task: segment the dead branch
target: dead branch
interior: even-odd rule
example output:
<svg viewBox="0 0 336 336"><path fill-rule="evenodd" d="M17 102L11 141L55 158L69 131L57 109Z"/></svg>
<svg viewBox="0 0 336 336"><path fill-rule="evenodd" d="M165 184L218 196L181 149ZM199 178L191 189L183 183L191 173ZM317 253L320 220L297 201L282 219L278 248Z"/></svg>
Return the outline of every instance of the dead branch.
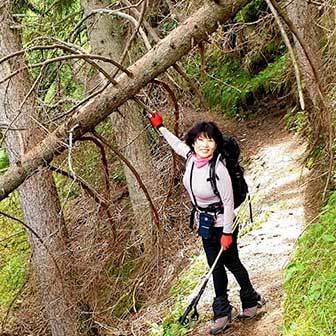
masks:
<svg viewBox="0 0 336 336"><path fill-rule="evenodd" d="M79 108L81 106L88 102L93 98L97 96L103 92L108 87L110 83L106 83L104 86L96 91L95 91L81 101L79 102L70 109L61 115L58 116L50 120L50 123L55 122L69 115Z"/></svg>
<svg viewBox="0 0 336 336"><path fill-rule="evenodd" d="M103 144L95 137L88 136L84 136L80 138L79 141L91 141L99 148L103 165L103 169L104 173L103 173L105 188L107 199L109 199L110 191L109 174L108 163L105 150Z"/></svg>
<svg viewBox="0 0 336 336"><path fill-rule="evenodd" d="M101 205L106 208L110 206L107 200L103 197L81 177L77 175L76 177L76 181L88 194L88 195L92 197L96 203L101 204ZM48 165L48 168L52 171L69 178L70 179L74 180L74 177L69 173L63 170L59 167L56 167L52 165Z"/></svg>
<svg viewBox="0 0 336 336"><path fill-rule="evenodd" d="M102 205L102 206L105 210L108 216L108 220L109 220L112 231L112 238L114 242L116 238L115 226L112 219L113 217L111 214L109 207L111 202L107 200L103 197L92 187L82 178L76 174L76 178L70 173L63 170L59 167L51 166L53 165L48 165L48 168L52 171L53 171L70 179L71 179L79 184L95 202Z"/></svg>
<svg viewBox="0 0 336 336"><path fill-rule="evenodd" d="M104 14L102 13L114 14L121 11L133 8L135 8L140 5L143 0L141 0L136 4L131 4L131 3L125 7L119 8L115 10L113 10L107 9L112 5L110 5L103 9L92 10L84 16L81 20L76 26L70 34L70 35L66 40L74 41L76 35L79 29L87 19L96 14Z"/></svg>
<svg viewBox="0 0 336 336"><path fill-rule="evenodd" d="M204 98L199 88L195 82L191 79L190 79L181 66L177 63L176 62L173 66L173 67L177 73L179 73L184 80L185 80L195 93L198 97L201 105L204 109L206 109L206 105L204 99ZM155 31L146 20L143 19L142 22L147 31L151 36L156 44L160 42L161 40L160 38ZM135 16L141 18L141 14L138 12L136 8L131 8L131 12L133 12ZM131 5L131 3L127 0L123 0L121 1L127 5ZM172 82L176 85L175 81L167 74L167 75Z"/></svg>
<svg viewBox="0 0 336 336"><path fill-rule="evenodd" d="M12 119L10 123L6 129L3 133L3 136L0 146L2 145L6 138L7 133L19 117L23 111L23 109L22 108L25 103L36 87L40 81L42 77L43 72L45 68L43 65L40 70L40 72L38 76L31 87L29 91L26 95L23 100L20 104L19 109L18 107L18 112L14 118Z"/></svg>

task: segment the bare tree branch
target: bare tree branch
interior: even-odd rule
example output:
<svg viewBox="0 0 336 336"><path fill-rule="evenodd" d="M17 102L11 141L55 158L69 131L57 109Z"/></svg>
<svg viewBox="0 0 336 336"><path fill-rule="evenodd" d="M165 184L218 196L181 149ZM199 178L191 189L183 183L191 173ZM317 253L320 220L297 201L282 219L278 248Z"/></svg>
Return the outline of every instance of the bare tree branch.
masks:
<svg viewBox="0 0 336 336"><path fill-rule="evenodd" d="M195 82L191 79L188 76L184 71L182 67L177 63L176 63L172 65L176 72L180 74L181 76L188 84L199 98L201 106L205 109L206 109L206 105L204 99L204 98L199 88ZM143 19L142 21L147 31L150 35L156 44L160 42L161 40L160 38L155 31L149 24L146 20ZM134 14L134 15L139 17L139 21L141 17L141 15L137 10L136 8L131 8L131 10ZM131 5L131 3L127 0L123 0L121 1L127 5ZM167 74L168 78L176 85L175 81L173 80L169 74Z"/></svg>
<svg viewBox="0 0 336 336"><path fill-rule="evenodd" d="M98 204L102 204L102 206L106 207L110 206L109 205L108 201L104 198L92 187L87 183L84 179L77 175L76 177L76 181ZM48 168L52 171L69 178L69 179L74 180L74 178L70 173L63 170L59 167L56 167L52 165L48 165Z"/></svg>
<svg viewBox="0 0 336 336"><path fill-rule="evenodd" d="M58 167L53 166L49 165L49 169L74 181L80 185L88 194L89 196L93 198L95 202L102 205L102 206L105 210L108 216L108 218L112 231L112 238L114 242L116 238L116 236L115 225L114 225L112 216L109 208L110 206L110 202L104 198L92 187L82 178L80 176L76 175L76 180L73 175L73 174L65 171Z"/></svg>
<svg viewBox="0 0 336 336"><path fill-rule="evenodd" d="M106 90L110 83L108 81L104 86L96 91L95 91L81 101L75 105L70 109L61 115L58 116L50 120L50 123L55 122L71 114L78 109L78 108L87 103L93 98L97 96Z"/></svg>
<svg viewBox="0 0 336 336"><path fill-rule="evenodd" d="M133 8L135 8L140 5L143 0L141 0L136 4L131 4L131 3L125 7L119 8L115 10L107 9L111 6L110 5L103 9L101 9L93 10L86 14L76 26L73 30L71 34L67 40L74 41L76 35L79 29L87 19L96 14L104 14L102 13L114 14L117 12L121 12L121 11Z"/></svg>

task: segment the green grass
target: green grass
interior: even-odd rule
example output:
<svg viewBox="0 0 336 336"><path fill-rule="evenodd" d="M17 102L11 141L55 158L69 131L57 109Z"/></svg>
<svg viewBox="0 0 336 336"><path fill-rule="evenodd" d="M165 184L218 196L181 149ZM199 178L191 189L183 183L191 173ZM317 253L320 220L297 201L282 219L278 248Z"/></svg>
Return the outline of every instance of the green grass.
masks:
<svg viewBox="0 0 336 336"><path fill-rule="evenodd" d="M309 227L298 243L295 255L291 263L287 268L285 278L285 287L286 297L284 309L284 325L283 336L325 336L336 335L336 265L335 261L336 251L336 233L335 229L336 207L336 191L331 196L328 203L324 209L318 222Z"/></svg>
<svg viewBox="0 0 336 336"><path fill-rule="evenodd" d="M26 234L21 224L6 217L1 215L0 218L0 312L7 309L7 308L15 297L16 294L20 289L26 278L28 259L29 261L30 250ZM19 205L18 197L17 193L13 193L10 197L4 200L0 204L0 210L5 213L17 218L22 219L22 214Z"/></svg>
<svg viewBox="0 0 336 336"><path fill-rule="evenodd" d="M187 307L191 298L189 297L196 286L200 281L207 269L207 265L203 254L200 256L196 257L186 271L184 271L171 290L170 293L171 298L175 301L174 306L170 307L161 324L151 322L149 336L183 336L192 333L192 327L196 322L190 322L188 326L183 326L177 321Z"/></svg>

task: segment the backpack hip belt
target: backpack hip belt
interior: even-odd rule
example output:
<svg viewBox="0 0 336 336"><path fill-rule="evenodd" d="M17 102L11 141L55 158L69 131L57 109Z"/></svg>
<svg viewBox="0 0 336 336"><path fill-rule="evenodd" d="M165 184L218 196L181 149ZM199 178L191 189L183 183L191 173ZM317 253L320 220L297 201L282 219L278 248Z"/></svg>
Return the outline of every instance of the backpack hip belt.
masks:
<svg viewBox="0 0 336 336"><path fill-rule="evenodd" d="M217 202L212 204L211 204L206 207L203 207L197 206L197 210L201 211L202 212L212 213L216 215L219 214L223 214L224 212L224 207L222 202ZM194 207L196 208L195 205Z"/></svg>

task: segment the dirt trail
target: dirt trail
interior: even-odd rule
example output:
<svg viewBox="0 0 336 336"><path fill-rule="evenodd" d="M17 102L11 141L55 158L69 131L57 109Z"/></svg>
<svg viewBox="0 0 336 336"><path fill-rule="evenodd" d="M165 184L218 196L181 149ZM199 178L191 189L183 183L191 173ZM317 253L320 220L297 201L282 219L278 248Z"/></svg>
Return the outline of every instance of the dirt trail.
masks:
<svg viewBox="0 0 336 336"><path fill-rule="evenodd" d="M254 219L254 226L252 230L239 239L241 260L249 272L252 282L257 290L265 297L267 303L259 313L256 319L242 322L238 321L222 334L234 336L271 336L280 335L279 331L282 321L281 305L283 300L283 268L288 261L294 247L295 242L304 227L304 183L306 171L302 167L301 161L305 148L304 144L294 135L284 131L283 119L280 115L275 118L265 118L252 124L246 123L239 124L239 129L233 130L243 142L249 137L244 150L250 154L251 163L248 168L247 175L253 199ZM199 304L199 311L205 323L199 323L192 332L193 335L206 335L211 324L211 305L214 293L212 282L207 288ZM229 278L230 297L232 304L239 308L239 288L230 273Z"/></svg>

